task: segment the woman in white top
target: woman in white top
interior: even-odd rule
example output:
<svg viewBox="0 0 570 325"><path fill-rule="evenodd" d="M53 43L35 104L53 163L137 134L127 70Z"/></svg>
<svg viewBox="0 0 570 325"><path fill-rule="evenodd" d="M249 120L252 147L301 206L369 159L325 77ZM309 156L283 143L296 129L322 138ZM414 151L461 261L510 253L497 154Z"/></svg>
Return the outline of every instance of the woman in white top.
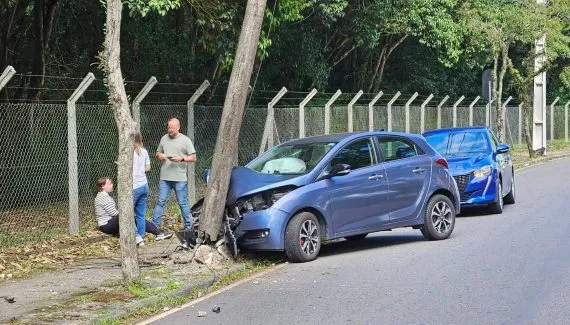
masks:
<svg viewBox="0 0 570 325"><path fill-rule="evenodd" d="M147 151L143 146L141 133L137 133L135 136L135 141L133 157L133 189L134 207L135 221L137 229L136 239L137 245L144 245L143 237L145 233L147 224L146 219L146 212L148 193L149 189L146 174L151 168L149 156ZM162 240L170 236L160 233L155 240Z"/></svg>

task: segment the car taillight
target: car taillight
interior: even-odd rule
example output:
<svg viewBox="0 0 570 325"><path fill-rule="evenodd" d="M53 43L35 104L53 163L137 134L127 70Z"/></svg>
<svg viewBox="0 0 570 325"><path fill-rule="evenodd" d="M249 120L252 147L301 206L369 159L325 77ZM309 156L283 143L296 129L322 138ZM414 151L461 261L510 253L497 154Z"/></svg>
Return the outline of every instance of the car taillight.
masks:
<svg viewBox="0 0 570 325"><path fill-rule="evenodd" d="M445 168L448 169L448 161L447 163L446 159L442 158L438 158L435 162L436 162L436 164L440 165Z"/></svg>

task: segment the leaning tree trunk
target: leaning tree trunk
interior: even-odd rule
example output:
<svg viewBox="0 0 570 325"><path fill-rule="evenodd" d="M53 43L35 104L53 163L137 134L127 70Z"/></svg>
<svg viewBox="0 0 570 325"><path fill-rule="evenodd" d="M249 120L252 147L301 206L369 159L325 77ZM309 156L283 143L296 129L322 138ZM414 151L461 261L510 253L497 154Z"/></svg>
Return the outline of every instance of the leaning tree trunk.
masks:
<svg viewBox="0 0 570 325"><path fill-rule="evenodd" d="M261 30L266 3L266 0L248 0L246 10L233 67L227 91L213 159L212 164L212 174L207 189L199 226L200 236L208 242L212 242L217 240L220 232L233 162L229 157L235 157L237 149L238 141L249 84L251 77Z"/></svg>
<svg viewBox="0 0 570 325"><path fill-rule="evenodd" d="M135 125L130 113L128 101L123 81L120 62L120 39L122 4L122 0L107 0L107 8L106 31L102 64L107 80L109 92L109 96L118 130L119 142L117 183L119 220L120 226L120 242L123 278L130 283L140 276L134 232L135 227L134 220L134 212L132 190L132 151L134 141Z"/></svg>

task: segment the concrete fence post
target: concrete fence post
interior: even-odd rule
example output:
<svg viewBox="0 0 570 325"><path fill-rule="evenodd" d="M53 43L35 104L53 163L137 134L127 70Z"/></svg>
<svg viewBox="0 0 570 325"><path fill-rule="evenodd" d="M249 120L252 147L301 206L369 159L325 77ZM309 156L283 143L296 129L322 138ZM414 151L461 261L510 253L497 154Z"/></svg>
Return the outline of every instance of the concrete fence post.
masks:
<svg viewBox="0 0 570 325"><path fill-rule="evenodd" d="M441 128L442 120L442 110L441 112L442 107L449 98L450 97L446 95L438 105L437 108L437 128L439 129Z"/></svg>
<svg viewBox="0 0 570 325"><path fill-rule="evenodd" d="M555 132L554 131L554 115L555 111L554 108L557 102L559 101L560 97L556 97L556 98L552 103L550 106L550 140L553 141Z"/></svg>
<svg viewBox="0 0 570 325"><path fill-rule="evenodd" d="M358 100L362 95L364 91L360 90L349 103L348 106L348 132L353 132L354 128L353 121L353 106Z"/></svg>
<svg viewBox="0 0 570 325"><path fill-rule="evenodd" d="M405 106L405 132L408 133L410 132L410 106L412 102L416 99L419 94L416 91L406 103Z"/></svg>
<svg viewBox="0 0 570 325"><path fill-rule="evenodd" d="M564 105L564 141L568 142L568 106L570 105L570 101Z"/></svg>
<svg viewBox="0 0 570 325"><path fill-rule="evenodd" d="M195 142L195 104L197 101L203 94L210 85L209 81L205 80L194 93L188 101L187 104L187 135L194 144ZM187 175L188 193L187 193L190 206L192 206L197 200L196 172L196 168L195 163L188 164Z"/></svg>
<svg viewBox="0 0 570 325"><path fill-rule="evenodd" d="M392 106L395 101L400 97L401 93L398 91L388 103L387 106L387 131L390 132L392 131Z"/></svg>
<svg viewBox="0 0 570 325"><path fill-rule="evenodd" d="M280 99L284 96L287 91L286 87L282 87L282 88L278 93L268 104L268 111L265 125L259 152L260 156L266 149L266 148L270 148L274 146L274 129L275 125L274 114L275 114L274 107Z"/></svg>
<svg viewBox="0 0 570 325"><path fill-rule="evenodd" d="M325 105L325 129L324 133L326 134L330 134L330 127L331 129L330 120L330 110L332 105L342 93L341 90L337 90L337 91L330 99Z"/></svg>
<svg viewBox="0 0 570 325"><path fill-rule="evenodd" d="M420 133L423 133L425 130L425 108L427 105L432 99L434 97L433 94L430 94L425 101L421 104L420 109Z"/></svg>
<svg viewBox="0 0 570 325"><path fill-rule="evenodd" d="M383 96L383 92L381 90L373 99L368 105L368 127L369 131L373 131L374 127L374 106L379 99Z"/></svg>
<svg viewBox="0 0 570 325"><path fill-rule="evenodd" d="M524 102L521 102L518 107L518 142L520 145L523 141L522 142L523 120L523 110Z"/></svg>
<svg viewBox="0 0 570 325"><path fill-rule="evenodd" d="M494 99L487 104L486 105L485 110L486 108L485 116L485 120L486 118L485 124L487 127L491 127L490 122L490 110L491 106L494 101Z"/></svg>
<svg viewBox="0 0 570 325"><path fill-rule="evenodd" d="M95 79L95 76L90 71L67 101L68 135L68 189L69 209L68 213L69 221L69 233L73 235L78 233L80 228L79 209L78 159L77 142L77 129L76 106L76 101L80 98Z"/></svg>
<svg viewBox="0 0 570 325"><path fill-rule="evenodd" d="M457 127L457 108L460 103L465 99L465 96L462 95L454 104L453 107L453 127Z"/></svg>
<svg viewBox="0 0 570 325"><path fill-rule="evenodd" d="M11 66L7 66L3 72L0 76L0 92L11 79L15 74L16 73L15 69Z"/></svg>
<svg viewBox="0 0 570 325"><path fill-rule="evenodd" d="M473 121L473 109L476 103L480 100L480 96L477 96L471 103L469 106L469 126L473 126L474 122Z"/></svg>
<svg viewBox="0 0 570 325"><path fill-rule="evenodd" d="M304 138L306 133L305 126L305 107L308 102L317 94L317 90L316 89L312 89L312 90L299 105L299 136L300 138Z"/></svg>
<svg viewBox="0 0 570 325"><path fill-rule="evenodd" d="M147 82L136 97L135 98L132 105L132 111L133 119L136 123L136 132L140 132L141 127L140 126L140 104L156 84L157 83L157 79L153 76Z"/></svg>

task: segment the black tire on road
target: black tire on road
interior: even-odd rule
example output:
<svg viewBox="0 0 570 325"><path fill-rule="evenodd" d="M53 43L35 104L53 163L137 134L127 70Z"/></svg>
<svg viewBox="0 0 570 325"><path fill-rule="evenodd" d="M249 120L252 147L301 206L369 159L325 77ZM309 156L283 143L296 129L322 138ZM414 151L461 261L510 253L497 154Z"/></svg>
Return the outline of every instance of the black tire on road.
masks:
<svg viewBox="0 0 570 325"><path fill-rule="evenodd" d="M347 241L357 241L362 240L369 234L367 233L363 234L355 235L352 236L344 237Z"/></svg>
<svg viewBox="0 0 570 325"><path fill-rule="evenodd" d="M509 193L505 196L504 201L505 204L514 204L516 201L516 195L515 186L516 188L514 173L513 171L511 185L511 189Z"/></svg>
<svg viewBox="0 0 570 325"><path fill-rule="evenodd" d="M489 205L489 211L494 214L502 214L504 205L504 199L502 195L502 181L499 180L497 188L497 201Z"/></svg>
<svg viewBox="0 0 570 325"><path fill-rule="evenodd" d="M307 262L316 259L319 253L321 246L321 231L318 219L311 212L301 212L292 217L286 228L285 235L285 253L291 262Z"/></svg>
<svg viewBox="0 0 570 325"><path fill-rule="evenodd" d="M445 195L438 194L431 197L427 204L425 212L424 223L420 229L424 237L429 240L440 240L447 239L453 231L455 223L455 208L451 200Z"/></svg>

